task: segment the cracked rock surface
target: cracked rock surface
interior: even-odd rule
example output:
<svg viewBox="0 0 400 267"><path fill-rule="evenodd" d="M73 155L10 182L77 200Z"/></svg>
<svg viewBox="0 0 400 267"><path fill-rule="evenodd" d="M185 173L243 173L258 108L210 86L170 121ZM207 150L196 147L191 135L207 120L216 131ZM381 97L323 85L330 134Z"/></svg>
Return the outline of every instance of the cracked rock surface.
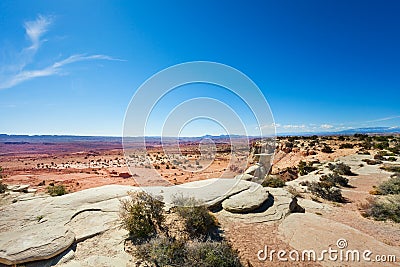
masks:
<svg viewBox="0 0 400 267"><path fill-rule="evenodd" d="M0 264L10 265L23 263L29 266L124 266L131 264L131 256L124 251L124 241L127 236L127 231L120 229L119 211L121 198L126 197L129 191L143 190L139 187L119 185L106 185L56 197L36 198L24 201L20 201L0 208ZM182 186L164 187L147 187L146 191L155 194L160 194L164 200L169 201L176 195L191 196L201 200L209 206L218 204L230 196L257 186L255 183L233 179L208 179L210 180L192 182Z"/></svg>

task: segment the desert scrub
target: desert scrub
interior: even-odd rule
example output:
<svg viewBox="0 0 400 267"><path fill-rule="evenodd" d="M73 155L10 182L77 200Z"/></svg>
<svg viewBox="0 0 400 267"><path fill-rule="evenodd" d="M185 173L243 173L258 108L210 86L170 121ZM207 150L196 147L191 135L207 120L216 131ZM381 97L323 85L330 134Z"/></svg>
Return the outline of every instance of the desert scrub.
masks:
<svg viewBox="0 0 400 267"><path fill-rule="evenodd" d="M138 246L134 252L134 256L142 261L150 263L156 266L171 266L194 267L212 267L216 266L220 267L238 267L242 266L237 255L237 251L233 250L229 243L224 241L220 242L208 241L202 242L196 240L189 242L180 241L172 238L162 237L156 237Z"/></svg>
<svg viewBox="0 0 400 267"><path fill-rule="evenodd" d="M340 145L339 148L340 149L350 149L354 148L355 145L351 143L344 143Z"/></svg>
<svg viewBox="0 0 400 267"><path fill-rule="evenodd" d="M300 161L297 168L298 168L298 173L301 175L306 175L313 171L317 170L317 168L313 166L313 163L311 162Z"/></svg>
<svg viewBox="0 0 400 267"><path fill-rule="evenodd" d="M380 168L383 169L389 172L391 172L400 173L400 166L396 165L386 165Z"/></svg>
<svg viewBox="0 0 400 267"><path fill-rule="evenodd" d="M262 183L262 186L265 187L271 187L276 188L285 186L285 181L284 181L279 177L267 176Z"/></svg>
<svg viewBox="0 0 400 267"><path fill-rule="evenodd" d="M49 185L47 188L47 193L52 196L59 196L63 195L67 193L67 191L64 185Z"/></svg>
<svg viewBox="0 0 400 267"><path fill-rule="evenodd" d="M150 238L156 235L158 230L163 231L162 224L165 219L163 212L164 203L160 199L150 195L142 191L138 192L130 192L128 198L120 201L121 202L120 217L122 222L121 224L122 228L126 229L129 233L130 238L136 241L139 241Z"/></svg>
<svg viewBox="0 0 400 267"><path fill-rule="evenodd" d="M386 181L380 184L377 188L377 193L383 195L389 195L400 194L400 174L398 173L394 175Z"/></svg>
<svg viewBox="0 0 400 267"><path fill-rule="evenodd" d="M208 210L205 205L193 198L175 197L172 203L175 205L174 210L179 217L183 220L185 230L191 238L205 238L211 236L218 223L216 219Z"/></svg>
<svg viewBox="0 0 400 267"><path fill-rule="evenodd" d="M1 182L3 181L0 181L0 193L4 193L7 188L7 186L6 185Z"/></svg>
<svg viewBox="0 0 400 267"><path fill-rule="evenodd" d="M0 181L0 193L4 193L7 188L7 186ZM0 179L4 178L3 177L3 170L1 166L0 167Z"/></svg>
<svg viewBox="0 0 400 267"><path fill-rule="evenodd" d="M133 251L133 255L140 260L154 264L156 266L184 266L186 253L185 243L182 241L167 237L155 237L137 246L135 250Z"/></svg>
<svg viewBox="0 0 400 267"><path fill-rule="evenodd" d="M331 173L333 174L322 175L320 179L320 181L330 183L334 186L340 186L347 187L348 185L348 179L342 176L337 173Z"/></svg>
<svg viewBox="0 0 400 267"><path fill-rule="evenodd" d="M330 201L339 202L344 202L344 199L341 192L341 189L336 187L332 185L332 183L325 182L321 181L323 182L313 182L308 185L308 190L313 194L317 196Z"/></svg>
<svg viewBox="0 0 400 267"><path fill-rule="evenodd" d="M400 223L400 195L392 195L387 197L379 198L372 198L368 199L366 204L361 205L360 209L362 210L362 215L366 217L371 217L375 219L380 221L391 220L397 223Z"/></svg>
<svg viewBox="0 0 400 267"><path fill-rule="evenodd" d="M340 162L336 164L329 163L328 166L328 168L335 173L339 174L340 175L354 175L354 174L351 170L350 166L349 166L344 163Z"/></svg>
<svg viewBox="0 0 400 267"><path fill-rule="evenodd" d="M330 146L328 145L324 145L324 146L321 150L321 152L326 153L333 153L334 152Z"/></svg>
<svg viewBox="0 0 400 267"><path fill-rule="evenodd" d="M203 242L195 241L187 245L187 256L185 262L185 266L192 267L212 267L216 266L223 267L238 267L242 266L239 260L237 253L228 242L224 241L220 242L209 241Z"/></svg>

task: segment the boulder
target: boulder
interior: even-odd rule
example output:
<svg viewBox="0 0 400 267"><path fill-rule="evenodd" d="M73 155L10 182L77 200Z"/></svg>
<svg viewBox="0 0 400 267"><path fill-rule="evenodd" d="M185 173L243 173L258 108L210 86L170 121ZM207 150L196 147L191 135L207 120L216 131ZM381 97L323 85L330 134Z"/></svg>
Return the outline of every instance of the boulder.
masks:
<svg viewBox="0 0 400 267"><path fill-rule="evenodd" d="M235 213L245 213L253 211L257 209L267 201L269 197L269 193L267 189L261 186L260 186L255 190L246 190L238 194L232 196L222 202L222 206L224 210Z"/></svg>
<svg viewBox="0 0 400 267"><path fill-rule="evenodd" d="M296 197L295 196L292 200L292 201L289 205L289 211L292 213L305 213L305 209L298 204L298 201Z"/></svg>

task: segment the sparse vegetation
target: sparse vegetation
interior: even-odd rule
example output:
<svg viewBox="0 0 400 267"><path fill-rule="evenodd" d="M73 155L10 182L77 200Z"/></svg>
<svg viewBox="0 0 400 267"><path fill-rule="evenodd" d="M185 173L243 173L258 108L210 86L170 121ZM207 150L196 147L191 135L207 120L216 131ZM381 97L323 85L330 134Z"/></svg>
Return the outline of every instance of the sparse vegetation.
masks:
<svg viewBox="0 0 400 267"><path fill-rule="evenodd" d="M325 182L321 181L323 182L313 182L308 185L308 190L313 194L324 199L336 202L344 202L344 199L341 192L341 189L332 185L332 183Z"/></svg>
<svg viewBox="0 0 400 267"><path fill-rule="evenodd" d="M334 152L332 148L328 145L325 144L323 148L322 147L321 152L326 153L333 153Z"/></svg>
<svg viewBox="0 0 400 267"><path fill-rule="evenodd" d="M306 175L313 171L317 170L317 168L313 166L313 163L311 162L300 161L298 165L298 173L301 175Z"/></svg>
<svg viewBox="0 0 400 267"><path fill-rule="evenodd" d="M216 266L225 267L238 267L242 266L237 255L237 253L228 242L224 241L220 242L210 241L203 242L195 241L187 246L187 257L185 261L185 266L192 267L212 267Z"/></svg>
<svg viewBox="0 0 400 267"><path fill-rule="evenodd" d="M400 223L400 195L392 195L387 197L379 198L371 198L367 200L368 202L360 206L361 211L362 209L362 215L366 217L371 217L377 220L382 221L387 220L391 220L395 222Z"/></svg>
<svg viewBox="0 0 400 267"><path fill-rule="evenodd" d="M152 237L156 235L157 229L161 230L164 219L163 211L164 203L159 199L141 191L142 192L130 192L129 194L130 198L121 200L121 208L120 215L122 222L122 227L128 231L130 238L140 240Z"/></svg>
<svg viewBox="0 0 400 267"><path fill-rule="evenodd" d="M339 148L342 149L350 149L354 148L355 145L351 143L344 143L340 145Z"/></svg>
<svg viewBox="0 0 400 267"><path fill-rule="evenodd" d="M156 266L172 266L195 267L212 267L216 266L227 267L238 267L242 266L237 255L237 251L233 250L230 244L224 241L220 242L210 241L201 242L196 240L188 243L183 241L165 237L157 237L139 246L134 253L136 257L144 261L152 263Z"/></svg>
<svg viewBox="0 0 400 267"><path fill-rule="evenodd" d="M142 192L130 193L130 199L121 200L121 210L122 226L130 232L130 237L136 246L132 252L136 258L152 266L182 266L186 267L215 266L241 266L237 253L237 251L233 250L230 244L224 241L211 241L209 234L217 224L216 220L209 212L206 207L193 198L175 197L174 201L175 207L171 209L172 213L177 215L183 220L184 226L184 231L190 235L170 236L170 230L166 227L171 227L172 225L165 224L165 219L163 213L163 203L158 199L154 199L149 195ZM166 228L161 227L162 223Z"/></svg>
<svg viewBox="0 0 400 267"><path fill-rule="evenodd" d="M50 184L47 188L47 193L52 196L59 196L63 195L67 193L67 191L64 185L58 185Z"/></svg>
<svg viewBox="0 0 400 267"><path fill-rule="evenodd" d="M385 195L387 195L400 194L400 174L396 174L388 180L380 184L377 188L377 190L378 194Z"/></svg>
<svg viewBox="0 0 400 267"><path fill-rule="evenodd" d="M7 186L5 184L4 185L0 179L0 189L0 193L4 193L7 188ZM0 178L1 179L3 178L3 170L1 166L0 167Z"/></svg>
<svg viewBox="0 0 400 267"><path fill-rule="evenodd" d="M207 208L203 205L199 205L199 202L193 198L176 197L174 200L174 204L177 205L174 209L177 214L184 220L185 230L191 238L200 238L204 239L212 235L213 229L217 226L217 222L215 216L211 215Z"/></svg>
<svg viewBox="0 0 400 267"><path fill-rule="evenodd" d="M173 238L163 237L155 237L146 242L142 244L137 246L133 253L138 259L152 263L158 266L183 266L185 259L186 250L184 241L177 240Z"/></svg>
<svg viewBox="0 0 400 267"><path fill-rule="evenodd" d="M268 176L267 176L262 183L262 186L267 187L271 187L276 188L285 186L285 181L283 181L280 177Z"/></svg>
<svg viewBox="0 0 400 267"><path fill-rule="evenodd" d="M400 166L392 165L386 165L380 168L389 172L391 172L400 173Z"/></svg>
<svg viewBox="0 0 400 267"><path fill-rule="evenodd" d="M350 166L349 166L344 163L340 162L336 164L329 163L328 166L328 168L335 173L339 174L340 175L354 175L354 174L351 170Z"/></svg>
<svg viewBox="0 0 400 267"><path fill-rule="evenodd" d="M333 172L335 173L324 175L322 175L320 180L323 182L331 183L333 187L334 186L340 186L347 187L348 185L348 179L342 176L337 173Z"/></svg>
<svg viewBox="0 0 400 267"><path fill-rule="evenodd" d="M381 164L382 162L378 160L367 159L363 159L362 161L367 163L369 165L374 165Z"/></svg>

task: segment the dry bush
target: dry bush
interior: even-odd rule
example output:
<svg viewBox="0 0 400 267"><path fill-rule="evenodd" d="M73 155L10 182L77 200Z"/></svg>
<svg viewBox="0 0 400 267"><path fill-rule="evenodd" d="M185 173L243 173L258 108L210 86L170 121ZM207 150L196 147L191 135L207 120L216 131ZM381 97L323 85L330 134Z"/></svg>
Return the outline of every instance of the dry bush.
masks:
<svg viewBox="0 0 400 267"><path fill-rule="evenodd" d="M371 217L375 219L380 221L391 220L398 223L400 222L400 195L392 195L382 198L369 198L367 203L360 205L360 209L362 210L362 215L366 217Z"/></svg>
<svg viewBox="0 0 400 267"><path fill-rule="evenodd" d="M67 191L64 185L49 185L47 188L47 193L52 196L59 196L63 195L67 193Z"/></svg>
<svg viewBox="0 0 400 267"><path fill-rule="evenodd" d="M122 221L121 226L129 232L130 239L139 240L151 238L156 235L158 230L163 232L162 224L165 219L163 212L164 203L160 199L150 195L142 191L138 192L130 192L129 194L130 198L121 200L120 217Z"/></svg>
<svg viewBox="0 0 400 267"><path fill-rule="evenodd" d="M285 186L285 181L283 180L279 177L267 176L262 183L262 186L265 187L271 187L276 188Z"/></svg>
<svg viewBox="0 0 400 267"><path fill-rule="evenodd" d="M349 166L344 163L340 162L336 164L329 163L328 166L328 168L335 173L339 174L340 175L354 175L354 174L351 170L350 166Z"/></svg>
<svg viewBox="0 0 400 267"><path fill-rule="evenodd" d="M175 196L173 203L175 205L174 210L177 214L184 222L185 230L191 238L205 238L211 236L217 225L218 224L216 219L208 210L205 205L193 198L186 198L182 196Z"/></svg>
<svg viewBox="0 0 400 267"><path fill-rule="evenodd" d="M233 250L230 244L224 241L222 242L207 241L203 242L195 240L190 242L186 242L166 237L156 237L138 246L134 253L135 257L141 260L155 265L156 266L171 266L194 267L238 267L242 266L237 255L237 251Z"/></svg>
<svg viewBox="0 0 400 267"><path fill-rule="evenodd" d="M297 168L300 175L306 175L313 171L317 170L317 168L313 166L313 164L312 162L308 162L300 161Z"/></svg>
<svg viewBox="0 0 400 267"><path fill-rule="evenodd" d="M242 266L239 260L237 251L233 249L229 243L224 241L220 242L208 241L204 242L194 241L187 246L187 257L184 266L191 267L212 267L216 266L223 267L238 267Z"/></svg>
<svg viewBox="0 0 400 267"><path fill-rule="evenodd" d="M313 182L308 185L308 190L315 195L322 198L330 201L339 202L344 202L345 200L343 196L342 195L340 188L338 188L332 185L332 183L322 182Z"/></svg>
<svg viewBox="0 0 400 267"><path fill-rule="evenodd" d="M400 194L400 174L396 174L393 176L388 180L380 184L377 189L380 194L385 195Z"/></svg>
<svg viewBox="0 0 400 267"><path fill-rule="evenodd" d="M333 174L322 175L320 179L320 181L321 181L325 182L330 183L334 186L340 186L338 185L345 187L349 186L348 183L349 180L346 178L342 176L337 173L331 173Z"/></svg>
<svg viewBox="0 0 400 267"><path fill-rule="evenodd" d="M135 257L143 261L150 263L155 264L155 266L183 266L185 259L186 252L185 245L183 241L176 240L172 238L164 237L155 237L137 246L133 253Z"/></svg>

